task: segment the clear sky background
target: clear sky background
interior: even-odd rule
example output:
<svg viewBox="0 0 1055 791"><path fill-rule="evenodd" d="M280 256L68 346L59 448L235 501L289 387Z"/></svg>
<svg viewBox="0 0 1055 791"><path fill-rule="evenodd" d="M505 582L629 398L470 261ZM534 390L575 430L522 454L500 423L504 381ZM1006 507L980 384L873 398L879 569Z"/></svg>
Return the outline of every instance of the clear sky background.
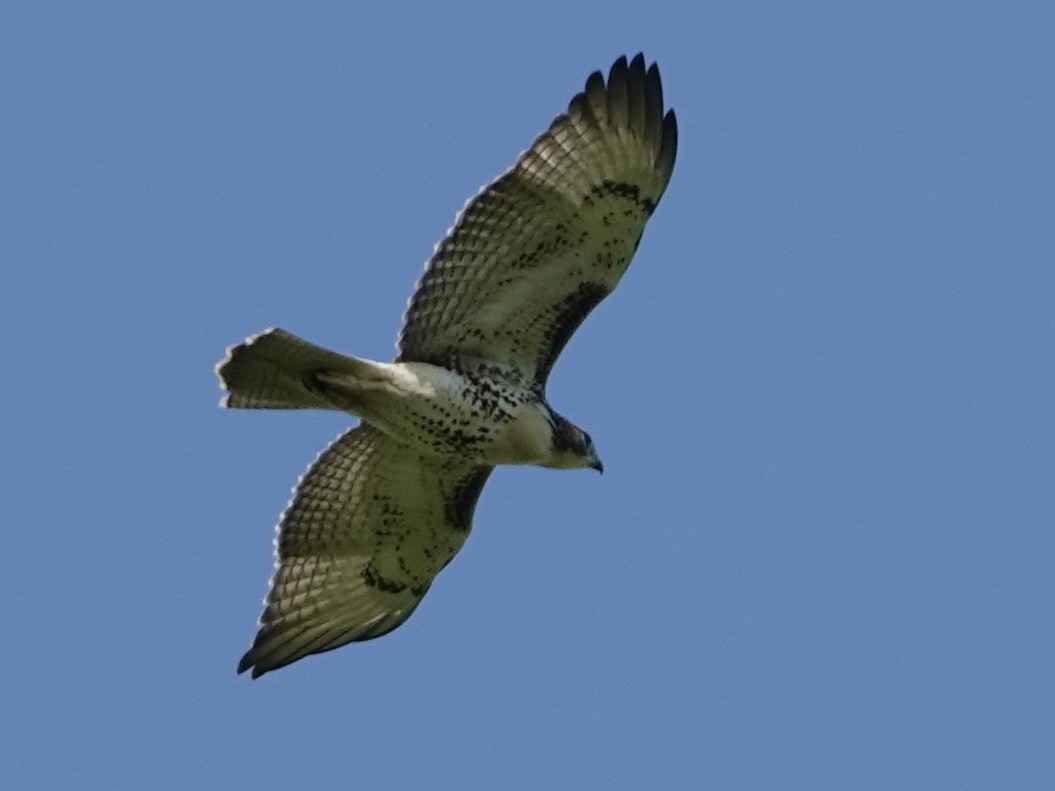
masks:
<svg viewBox="0 0 1055 791"><path fill-rule="evenodd" d="M22 788L1038 788L1055 786L1055 10L1051 3L392 3L36 3L5 4L0 15L0 294L3 490L0 787ZM501 469L486 486L469 542L406 625L382 639L311 658L254 682L233 670L252 638L271 567L272 528L300 472L352 420L333 413L225 413L212 368L229 344L272 324L357 355L390 360L403 306L426 258L465 200L513 161L595 70L639 49L658 62L682 133L674 179L619 290L585 323L554 371L550 401L595 437L607 472Z"/></svg>

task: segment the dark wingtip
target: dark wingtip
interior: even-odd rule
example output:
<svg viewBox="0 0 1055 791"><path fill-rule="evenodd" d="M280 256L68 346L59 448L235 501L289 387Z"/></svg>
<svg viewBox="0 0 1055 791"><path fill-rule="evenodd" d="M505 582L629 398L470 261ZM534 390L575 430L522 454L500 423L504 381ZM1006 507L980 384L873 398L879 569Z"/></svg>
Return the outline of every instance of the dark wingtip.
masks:
<svg viewBox="0 0 1055 791"><path fill-rule="evenodd" d="M240 659L237 669L237 674L242 674L251 669L251 678L255 679L275 668L262 666L254 655L252 649Z"/></svg>
<svg viewBox="0 0 1055 791"><path fill-rule="evenodd" d="M657 161L659 165L667 174L668 181L674 166L677 154L678 136L677 120L674 109L669 109L663 120L663 129L661 149Z"/></svg>
<svg viewBox="0 0 1055 791"><path fill-rule="evenodd" d="M609 96L609 112L615 124L629 125L648 139L658 139L657 167L666 172L668 181L676 160L678 136L676 115L672 108L663 114L663 90L658 63L654 62L648 65L643 52L638 52L629 61L626 55L620 56L612 65L609 71L607 89ZM595 89L604 90L604 83L600 72L594 72L587 81L587 89L593 83ZM629 107L637 111L639 103L644 111L644 118L631 118Z"/></svg>
<svg viewBox="0 0 1055 791"><path fill-rule="evenodd" d="M248 653L242 657L238 664L236 673L240 675L253 666L253 662L249 659L249 655Z"/></svg>

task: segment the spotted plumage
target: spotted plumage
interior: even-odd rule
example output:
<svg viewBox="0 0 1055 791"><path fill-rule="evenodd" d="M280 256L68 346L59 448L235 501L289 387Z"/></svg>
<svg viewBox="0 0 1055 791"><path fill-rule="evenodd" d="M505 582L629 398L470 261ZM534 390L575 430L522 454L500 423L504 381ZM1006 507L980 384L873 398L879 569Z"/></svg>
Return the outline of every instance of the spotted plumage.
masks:
<svg viewBox="0 0 1055 791"><path fill-rule="evenodd" d="M671 176L678 144L674 111L665 111L658 68L640 56L618 59L606 79L596 71L570 105L507 171L468 202L444 240L439 243L409 303L394 363L375 362L326 350L279 329L267 330L230 349L216 369L226 391L224 406L242 408L316 408L346 411L362 420L323 451L300 480L278 526L276 567L255 641L238 666L255 677L309 655L388 633L410 617L436 576L466 541L479 495L496 464L533 464L556 468L602 467L589 434L549 408L544 391L552 367L573 333L623 276Z"/></svg>

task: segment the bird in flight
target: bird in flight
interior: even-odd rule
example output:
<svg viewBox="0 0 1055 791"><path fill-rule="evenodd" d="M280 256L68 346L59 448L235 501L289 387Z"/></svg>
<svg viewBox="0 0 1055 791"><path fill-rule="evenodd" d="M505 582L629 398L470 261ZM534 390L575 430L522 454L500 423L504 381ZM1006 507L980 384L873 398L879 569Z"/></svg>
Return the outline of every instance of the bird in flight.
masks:
<svg viewBox="0 0 1055 791"><path fill-rule="evenodd" d="M678 142L674 110L665 111L659 69L641 55L616 60L606 80L600 71L590 75L583 90L506 172L469 200L427 264L408 305L394 363L377 362L326 350L274 327L230 348L217 368L226 408L321 409L349 412L361 421L326 448L302 476L276 530L276 566L255 640L237 668L255 678L312 654L383 635L401 625L415 610L435 578L465 543L480 492L497 464L530 464L559 469L603 468L590 435L550 408L545 395L550 370L574 331L619 282L671 177Z"/></svg>

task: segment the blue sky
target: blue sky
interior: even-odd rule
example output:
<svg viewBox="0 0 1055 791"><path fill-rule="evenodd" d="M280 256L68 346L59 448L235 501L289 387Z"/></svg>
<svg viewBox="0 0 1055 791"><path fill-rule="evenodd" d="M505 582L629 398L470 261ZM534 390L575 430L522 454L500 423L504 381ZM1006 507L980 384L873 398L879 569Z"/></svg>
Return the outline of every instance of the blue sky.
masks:
<svg viewBox="0 0 1055 791"><path fill-rule="evenodd" d="M6 4L0 29L0 298L4 546L0 785L5 787L224 788L1037 788L1055 785L1055 230L1055 12L1051 3L419 4L40 3ZM678 167L627 277L573 339L550 380L551 403L594 435L607 472L500 469L483 492L472 537L408 624L385 638L305 660L253 683L233 670L252 637L271 564L272 527L298 475L324 444L352 422L336 413L225 413L212 369L228 345L271 324L360 356L390 359L402 309L424 261L466 198L506 167L596 70L640 49L658 62L681 128Z"/></svg>

